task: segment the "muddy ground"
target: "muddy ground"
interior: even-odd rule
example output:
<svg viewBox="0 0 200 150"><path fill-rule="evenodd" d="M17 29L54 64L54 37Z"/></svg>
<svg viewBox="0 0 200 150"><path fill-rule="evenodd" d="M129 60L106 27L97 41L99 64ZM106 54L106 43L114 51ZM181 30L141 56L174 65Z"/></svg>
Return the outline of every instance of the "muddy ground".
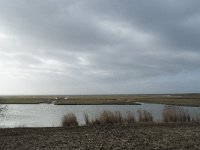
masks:
<svg viewBox="0 0 200 150"><path fill-rule="evenodd" d="M124 149L122 150L130 149L143 150L147 149L172 150L177 150L192 149L196 150L200 149L200 124L160 124L136 124L127 126L125 125L105 126L83 127L59 128L14 128L0 129L0 149L4 150L11 149L19 150L44 149L48 150L55 149L95 149Z"/></svg>

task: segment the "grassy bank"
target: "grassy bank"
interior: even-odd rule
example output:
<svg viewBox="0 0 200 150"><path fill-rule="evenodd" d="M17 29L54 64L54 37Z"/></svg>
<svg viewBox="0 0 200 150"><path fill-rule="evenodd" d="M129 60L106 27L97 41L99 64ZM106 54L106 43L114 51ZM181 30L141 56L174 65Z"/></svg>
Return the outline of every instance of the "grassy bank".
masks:
<svg viewBox="0 0 200 150"><path fill-rule="evenodd" d="M59 96L61 95L55 96L57 95L51 96L0 96L0 104L31 104L48 103L52 103L59 105L132 105L136 104L135 102L153 103L162 104L176 105L185 106L200 106L200 94L164 94L161 95L155 94L148 95L142 94L138 95L83 95Z"/></svg>

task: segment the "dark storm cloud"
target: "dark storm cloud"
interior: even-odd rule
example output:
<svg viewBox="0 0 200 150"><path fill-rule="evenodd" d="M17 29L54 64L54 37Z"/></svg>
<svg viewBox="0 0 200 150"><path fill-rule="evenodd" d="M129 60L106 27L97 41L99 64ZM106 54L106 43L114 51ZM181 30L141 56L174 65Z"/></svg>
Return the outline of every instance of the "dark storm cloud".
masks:
<svg viewBox="0 0 200 150"><path fill-rule="evenodd" d="M164 1L154 0L147 2L146 0L136 1L124 0L126 1L118 1L113 0L105 2L98 1L98 3L93 3L94 10L98 10L98 13L102 14L103 12L105 15L108 13L113 15L107 16L110 19L114 18L114 19L127 21L132 24L136 27L146 32L149 32L153 34L163 42L164 46L169 46L167 45L173 46L177 49L184 50L199 50L200 45L199 40L200 36L200 32L198 28L200 24L200 17L199 19L200 12L199 10L200 2L195 0L191 1L185 0L180 2L176 1L171 1L173 0L162 2ZM173 47L170 48L173 49Z"/></svg>
<svg viewBox="0 0 200 150"><path fill-rule="evenodd" d="M180 2L172 0L165 1L155 0L150 1L144 0L137 1L135 0L83 0L48 0L44 1L38 0L31 1L23 0L0 0L0 68L2 73L1 77L6 85L12 79L16 87L21 81L25 85L29 85L31 90L35 92L42 91L42 93L66 93L95 93L154 92L168 92L171 85L180 84L174 87L174 92L180 92L184 79L193 84L195 88L200 86L198 77L200 62L200 32L199 28L200 24L200 2L196 0L184 0ZM190 86L188 89L182 88L182 92L195 90ZM189 76L193 76L192 80Z"/></svg>

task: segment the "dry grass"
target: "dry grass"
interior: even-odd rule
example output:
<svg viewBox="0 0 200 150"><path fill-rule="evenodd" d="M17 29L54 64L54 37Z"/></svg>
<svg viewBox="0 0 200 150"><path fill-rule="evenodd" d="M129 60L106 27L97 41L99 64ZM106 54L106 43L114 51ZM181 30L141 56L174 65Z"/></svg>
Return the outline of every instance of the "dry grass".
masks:
<svg viewBox="0 0 200 150"><path fill-rule="evenodd" d="M107 125L111 124L109 125L116 124L131 124L135 122L135 114L131 112L127 112L126 115L123 116L119 111L114 111L114 112L109 110L105 110L101 112L94 118L96 119L91 120L89 119L88 114L85 113L84 116L85 121L85 125L104 125L109 124Z"/></svg>
<svg viewBox="0 0 200 150"><path fill-rule="evenodd" d="M145 110L141 110L141 109L137 111L138 115L138 121L141 122L153 122L153 118L152 113Z"/></svg>
<svg viewBox="0 0 200 150"><path fill-rule="evenodd" d="M105 110L99 113L94 119L90 119L88 114L86 113L84 113L85 125L87 126L92 125L90 126L97 125L107 125L122 124L126 124L141 123L145 122L149 123L150 122L154 122L153 116L152 113L145 110L141 110L141 109L137 111L137 116L132 112L127 112L126 114L122 115L122 113L118 111ZM187 111L180 107L170 106L166 106L163 111L162 114L162 118L163 122L200 122L200 115L196 115L196 117L190 117L189 113ZM69 113L63 117L62 124L63 127L76 126L78 126L77 118L76 117L73 113Z"/></svg>
<svg viewBox="0 0 200 150"><path fill-rule="evenodd" d="M76 116L72 113L68 113L70 114L65 115L62 120L62 127L76 126L78 126L78 122Z"/></svg>
<svg viewBox="0 0 200 150"><path fill-rule="evenodd" d="M89 115L87 113L83 113L85 114L82 116L84 116L85 124L86 126L91 125L100 125L100 122L98 117L96 117L96 118L91 120L89 119Z"/></svg>
<svg viewBox="0 0 200 150"><path fill-rule="evenodd" d="M163 120L165 122L190 122L191 120L191 118L188 112L182 108L181 107L169 106L165 106L165 107L162 114Z"/></svg>
<svg viewBox="0 0 200 150"><path fill-rule="evenodd" d="M118 111L113 112L109 110L106 110L102 111L99 115L98 119L100 122L100 124L118 124L122 123L122 116L120 112Z"/></svg>

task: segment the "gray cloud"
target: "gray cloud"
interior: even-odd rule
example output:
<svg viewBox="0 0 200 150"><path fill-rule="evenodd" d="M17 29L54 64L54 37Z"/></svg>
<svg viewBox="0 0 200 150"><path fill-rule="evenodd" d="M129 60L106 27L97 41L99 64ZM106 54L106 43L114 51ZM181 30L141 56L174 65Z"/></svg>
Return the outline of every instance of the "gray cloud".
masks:
<svg viewBox="0 0 200 150"><path fill-rule="evenodd" d="M0 88L3 94L68 94L121 93L144 93L177 92L199 92L200 82L199 78L200 54L200 43L199 45L200 33L199 29L200 21L199 2L195 0L191 1L185 0L181 2L171 0L163 2L156 0L150 2L143 0L139 1L101 0L87 0L83 1L79 0L61 0L57 1L53 0L42 1L10 0L0 0L0 69L1 73L0 78L1 83ZM186 83L191 86L184 87ZM9 87L12 82L12 88Z"/></svg>

